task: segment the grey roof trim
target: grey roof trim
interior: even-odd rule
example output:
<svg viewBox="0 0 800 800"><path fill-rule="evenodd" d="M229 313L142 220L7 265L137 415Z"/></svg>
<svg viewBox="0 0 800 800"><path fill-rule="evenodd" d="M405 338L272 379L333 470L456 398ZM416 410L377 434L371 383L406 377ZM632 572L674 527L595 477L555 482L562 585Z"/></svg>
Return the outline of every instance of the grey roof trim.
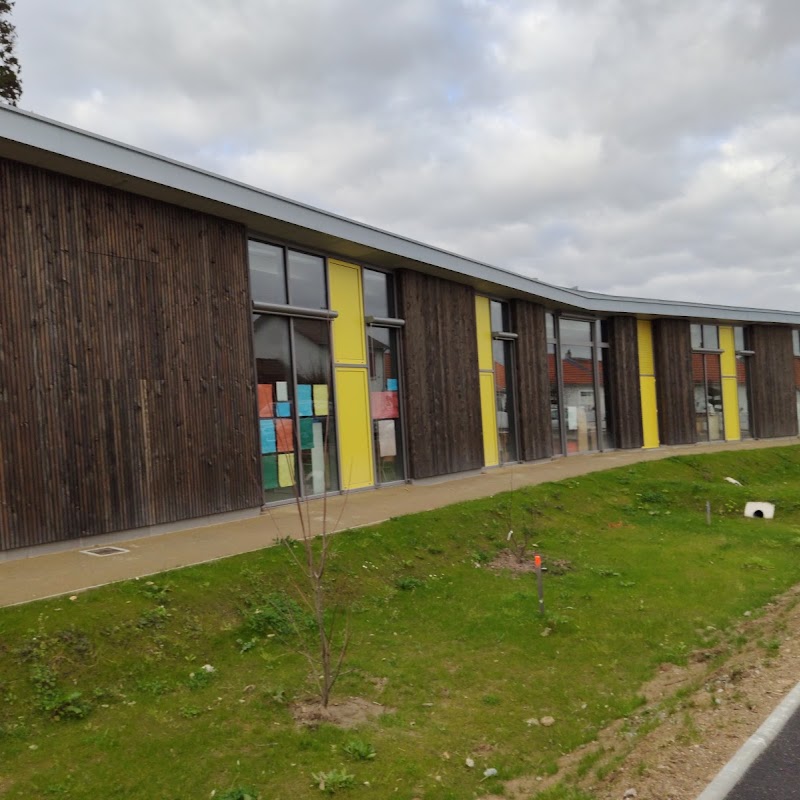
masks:
<svg viewBox="0 0 800 800"><path fill-rule="evenodd" d="M401 263L448 275L452 279L468 282L486 292L541 299L563 308L589 312L681 317L800 325L800 313L795 312L623 297L558 287L390 233L143 150L24 111L0 104L0 155L57 171L213 213L248 224L254 230L261 228L280 230L300 242L315 242L366 261L373 259L378 264Z"/></svg>

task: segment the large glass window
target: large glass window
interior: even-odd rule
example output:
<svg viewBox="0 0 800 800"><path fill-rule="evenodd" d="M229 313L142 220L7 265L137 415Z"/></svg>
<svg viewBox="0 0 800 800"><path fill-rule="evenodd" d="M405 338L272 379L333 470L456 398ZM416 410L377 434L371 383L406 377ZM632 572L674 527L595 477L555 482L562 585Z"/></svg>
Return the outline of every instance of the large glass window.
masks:
<svg viewBox="0 0 800 800"><path fill-rule="evenodd" d="M307 308L309 316L266 313L254 313L253 322L256 365L262 485L265 503L321 494L339 489L330 343L330 320L318 313L327 306L325 259L254 241L250 245L251 284L254 302Z"/></svg>
<svg viewBox="0 0 800 800"><path fill-rule="evenodd" d="M501 338L502 333L511 333L508 304L497 301L490 301L491 322L493 337L493 367L494 373L499 459L501 464L518 461L515 385L514 341Z"/></svg>
<svg viewBox="0 0 800 800"><path fill-rule="evenodd" d="M607 449L613 447L613 433L609 415L610 404L610 389L605 370L607 359L607 325L603 322L565 318L559 318L557 326L557 348L552 348L558 355L557 374L559 382L554 388L551 368L551 410L555 403L554 390L558 390L561 412L559 419L559 431L554 430L554 452L574 453ZM556 435L561 436L561 448L555 448ZM547 354L550 358L552 344Z"/></svg>
<svg viewBox="0 0 800 800"><path fill-rule="evenodd" d="M747 332L743 327L734 327L734 343L736 355L736 370L737 398L739 414L740 434L742 438L752 438L750 411L749 362L752 353Z"/></svg>
<svg viewBox="0 0 800 800"><path fill-rule="evenodd" d="M547 347L547 358L550 402L550 422L552 441L552 450L554 455L563 455L560 394L559 363L558 348L554 315L548 312L545 316Z"/></svg>
<svg viewBox="0 0 800 800"><path fill-rule="evenodd" d="M699 440L716 441L724 439L724 427L722 385L718 330L716 325L692 324L691 328L693 381L697 436Z"/></svg>
<svg viewBox="0 0 800 800"><path fill-rule="evenodd" d="M401 415L399 364L399 329L388 322L395 316L391 275L374 270L362 269L365 315L372 320L386 320L381 324L367 323L367 335L370 399L377 482L381 484L403 480L405 476L403 438Z"/></svg>
<svg viewBox="0 0 800 800"><path fill-rule="evenodd" d="M792 330L793 340L794 370L796 393L796 402L798 425L798 429L800 432L800 330Z"/></svg>

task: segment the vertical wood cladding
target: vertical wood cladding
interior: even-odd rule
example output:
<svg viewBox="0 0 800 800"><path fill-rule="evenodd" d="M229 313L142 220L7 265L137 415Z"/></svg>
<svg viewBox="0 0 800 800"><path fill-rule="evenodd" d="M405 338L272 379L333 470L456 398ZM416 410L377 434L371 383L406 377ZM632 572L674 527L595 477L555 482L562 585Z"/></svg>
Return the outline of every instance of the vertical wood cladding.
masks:
<svg viewBox="0 0 800 800"><path fill-rule="evenodd" d="M481 413L478 374L475 303L473 290L460 284L402 269L397 275L397 296L399 313L405 320L403 331L403 361L409 472L411 478L422 478L481 468L483 463Z"/></svg>
<svg viewBox="0 0 800 800"><path fill-rule="evenodd" d="M763 438L797 435L798 429L793 368L794 364L791 328L760 325L750 327L750 345L755 354L749 358L749 377L752 406L751 413L753 436Z"/></svg>
<svg viewBox="0 0 800 800"><path fill-rule="evenodd" d="M659 429L661 443L667 445L688 444L696 441L690 326L689 321L673 319L657 319L652 322Z"/></svg>
<svg viewBox="0 0 800 800"><path fill-rule="evenodd" d="M0 550L150 525L260 505L254 422L253 365L250 325L246 232L242 226L0 158Z"/></svg>
<svg viewBox="0 0 800 800"><path fill-rule="evenodd" d="M521 450L521 460L527 461L552 457L552 442L550 414L550 391L547 358L547 343L545 325L545 307L522 300L515 300L511 302L512 330L519 336L516 343L518 424Z"/></svg>
<svg viewBox="0 0 800 800"><path fill-rule="evenodd" d="M613 433L616 447L629 449L642 447L644 443L642 427L638 351L638 331L636 318L619 316L608 318L608 345L605 378L609 382L611 403L610 416L613 421Z"/></svg>

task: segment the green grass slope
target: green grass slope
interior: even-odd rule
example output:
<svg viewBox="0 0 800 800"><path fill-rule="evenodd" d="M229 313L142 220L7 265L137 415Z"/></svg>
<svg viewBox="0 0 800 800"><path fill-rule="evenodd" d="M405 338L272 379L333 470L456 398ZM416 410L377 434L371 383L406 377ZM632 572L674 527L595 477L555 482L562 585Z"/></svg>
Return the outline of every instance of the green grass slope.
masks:
<svg viewBox="0 0 800 800"><path fill-rule="evenodd" d="M314 730L296 727L290 706L315 691L301 644L314 634L290 622L301 577L284 546L67 597L0 610L0 797L73 798L242 798L246 788L263 799L320 797L323 792L311 776L327 773L326 791L354 798L467 798L502 791L502 781L516 776L552 774L561 755L594 738L600 728L637 708L640 688L664 661L682 662L697 648L736 646L727 632L732 623L800 580L800 446L668 459L520 490L403 518L336 537L328 603L348 606L352 639L346 666L333 698L360 696L394 710L352 731L323 724ZM487 568L514 529L517 543L526 531L551 569L544 578L547 615L540 617L534 576ZM775 521L743 519L745 500L771 500L778 507ZM556 719L552 727L530 723L545 716ZM706 525L705 501L713 507L712 525ZM742 488L723 481L729 474L744 483Z"/></svg>

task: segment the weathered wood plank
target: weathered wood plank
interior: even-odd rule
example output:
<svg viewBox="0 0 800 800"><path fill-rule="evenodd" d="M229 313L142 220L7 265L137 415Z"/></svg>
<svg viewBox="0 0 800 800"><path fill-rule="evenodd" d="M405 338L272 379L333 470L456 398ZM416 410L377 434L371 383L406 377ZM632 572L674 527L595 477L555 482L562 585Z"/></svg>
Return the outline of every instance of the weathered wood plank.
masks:
<svg viewBox="0 0 800 800"><path fill-rule="evenodd" d="M0 441L0 550L167 522L260 505L246 233L241 225L6 160L0 160Z"/></svg>

